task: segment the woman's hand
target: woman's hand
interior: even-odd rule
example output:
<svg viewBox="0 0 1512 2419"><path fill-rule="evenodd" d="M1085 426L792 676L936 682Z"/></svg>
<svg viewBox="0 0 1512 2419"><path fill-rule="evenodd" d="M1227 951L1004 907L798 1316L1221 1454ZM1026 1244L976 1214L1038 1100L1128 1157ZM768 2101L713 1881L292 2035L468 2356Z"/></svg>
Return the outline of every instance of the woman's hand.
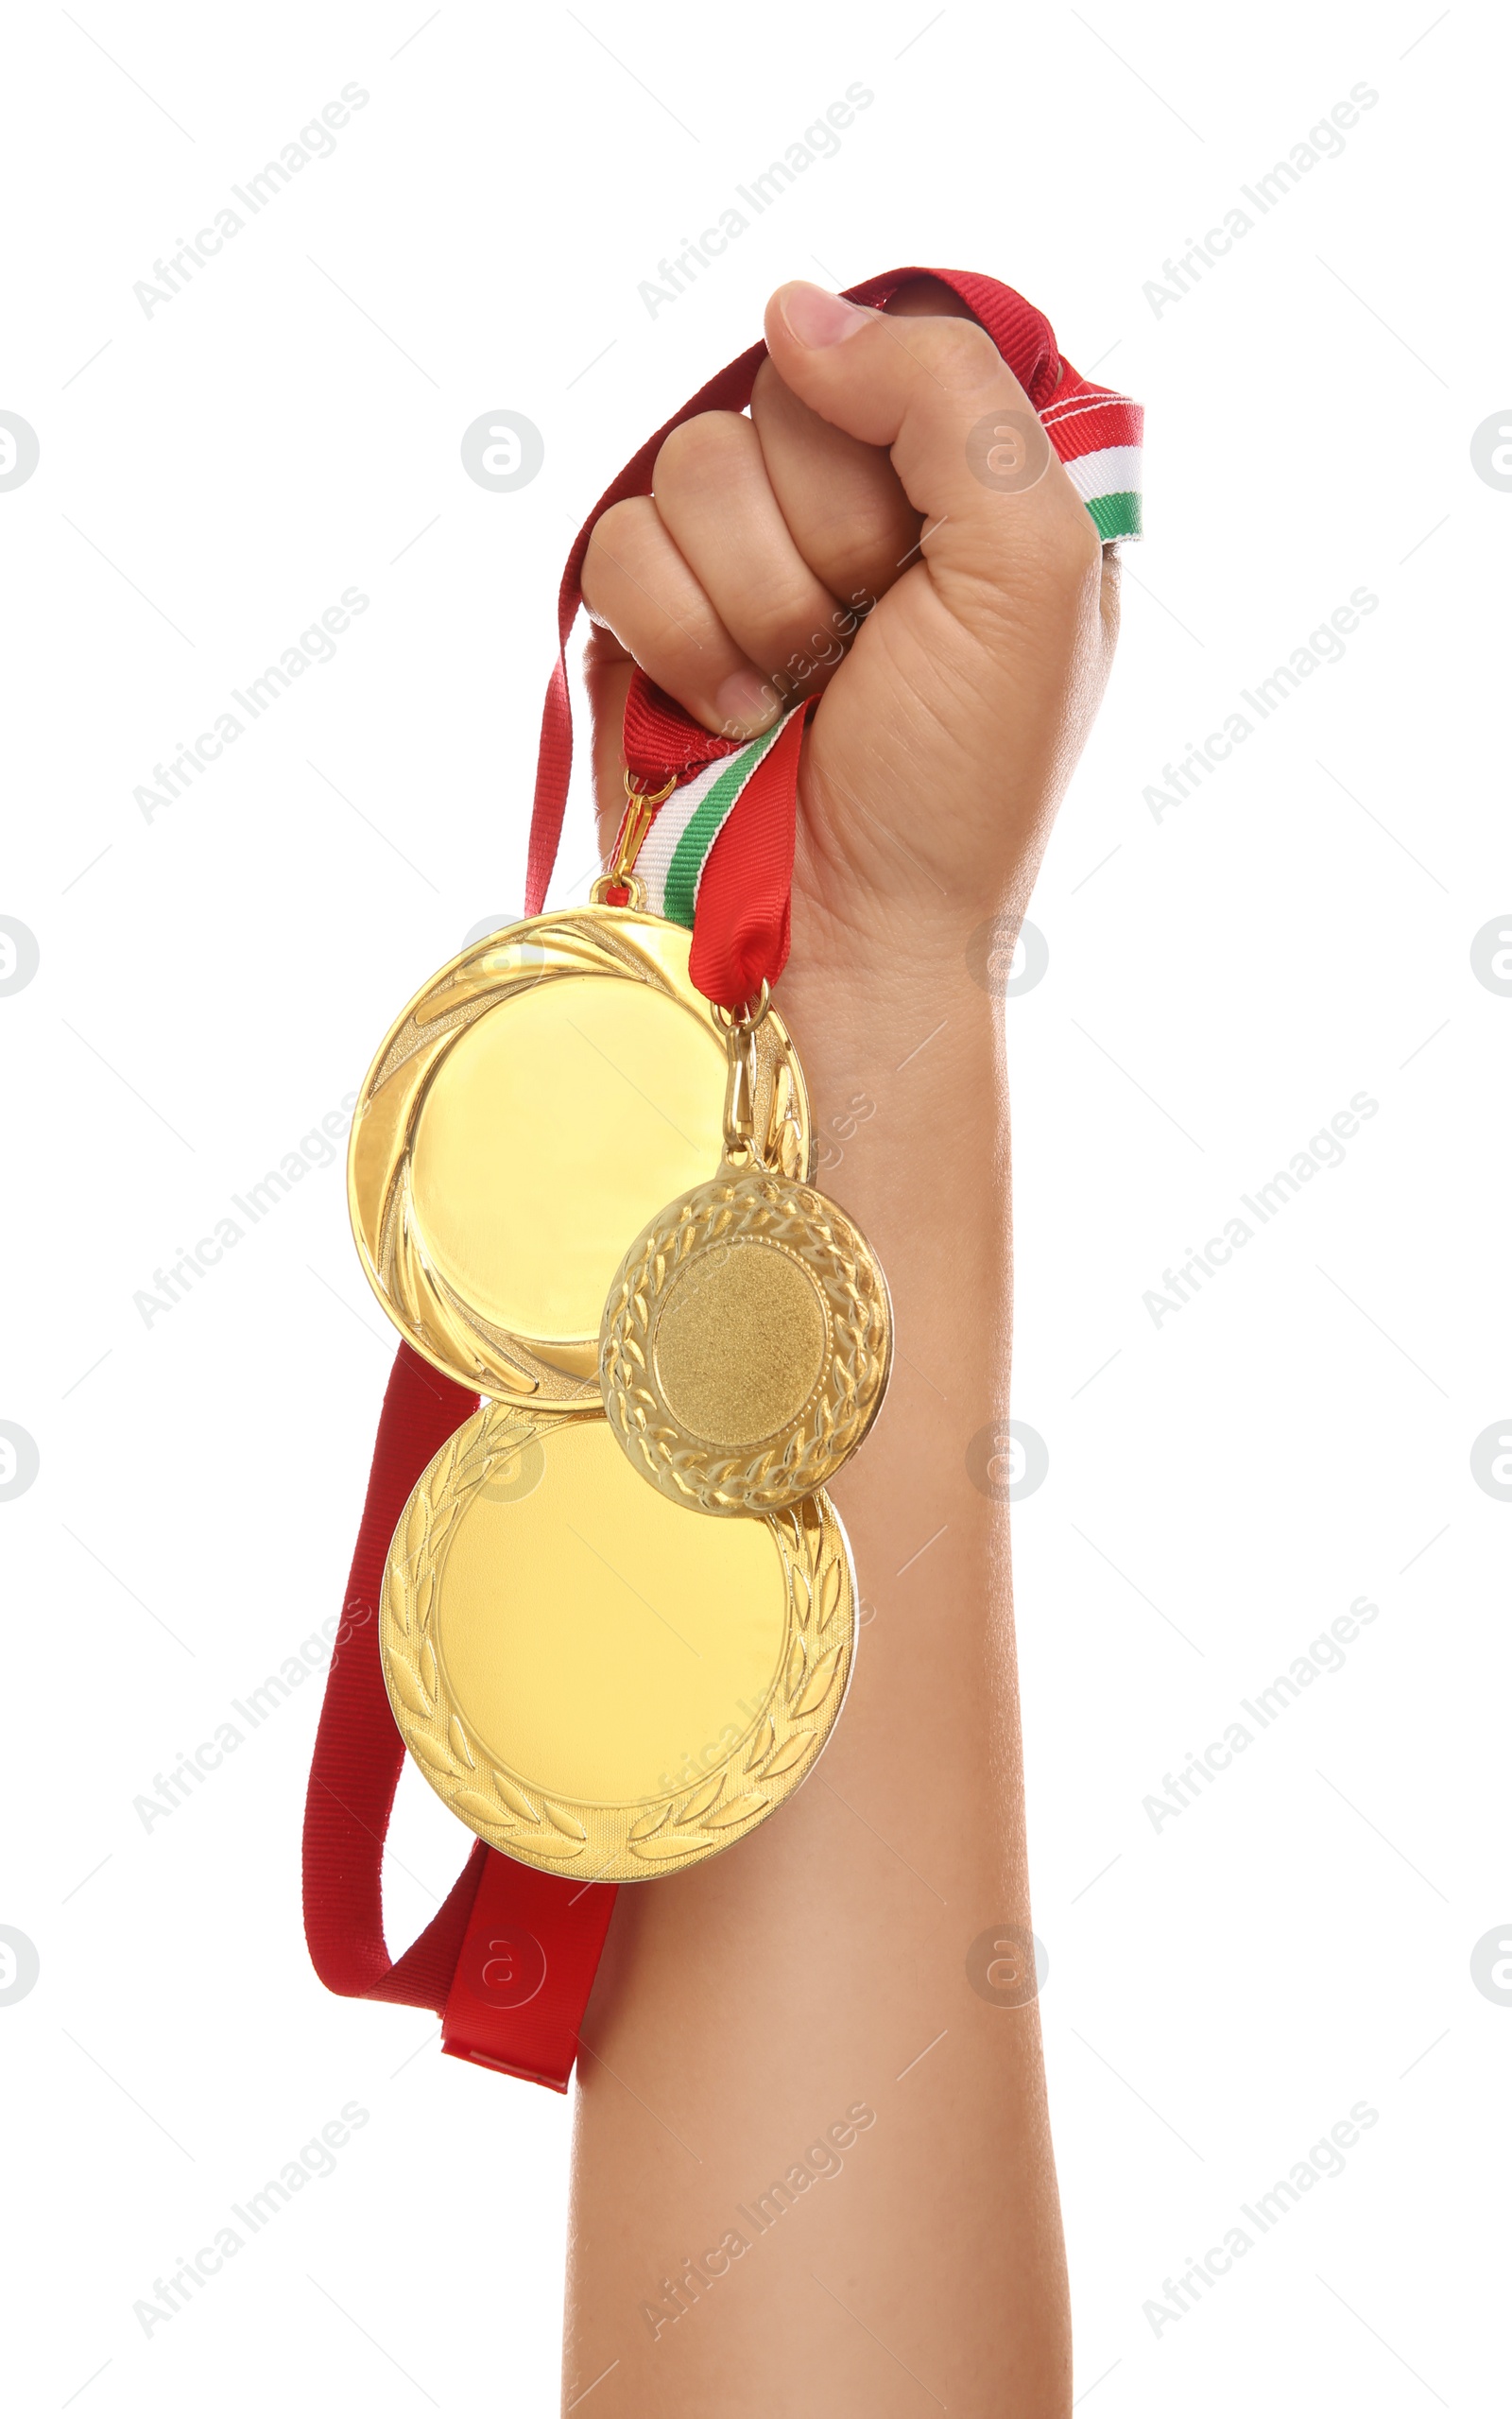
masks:
<svg viewBox="0 0 1512 2419"><path fill-rule="evenodd" d="M1116 633L1117 571L1010 369L946 287L923 279L878 314L799 282L778 290L765 315L769 355L757 379L749 415L711 411L673 431L657 458L654 496L615 504L596 524L583 571L584 596L598 626L589 652L601 809L610 833L622 808L620 725L631 658L710 731L754 735L792 700L823 692L802 755L794 907L796 972L881 955L931 958L994 912L1022 916L1054 814L1105 685Z"/></svg>

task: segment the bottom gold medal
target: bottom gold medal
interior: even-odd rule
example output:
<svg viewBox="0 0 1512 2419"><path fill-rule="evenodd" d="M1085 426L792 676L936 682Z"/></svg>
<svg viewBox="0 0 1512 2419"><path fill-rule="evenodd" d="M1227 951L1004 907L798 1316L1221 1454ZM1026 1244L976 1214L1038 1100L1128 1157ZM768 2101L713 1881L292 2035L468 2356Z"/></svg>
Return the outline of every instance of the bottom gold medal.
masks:
<svg viewBox="0 0 1512 2419"><path fill-rule="evenodd" d="M644 1482L601 1415L537 1415L491 1403L467 1422L426 1467L397 1527L381 1591L380 1641L387 1694L405 1744L441 1798L475 1834L518 1861L592 1880L632 1881L678 1870L734 1843L796 1790L817 1758L845 1700L855 1646L855 1595L849 1546L836 1513L821 1492L779 1512L731 1520L698 1519Z"/></svg>

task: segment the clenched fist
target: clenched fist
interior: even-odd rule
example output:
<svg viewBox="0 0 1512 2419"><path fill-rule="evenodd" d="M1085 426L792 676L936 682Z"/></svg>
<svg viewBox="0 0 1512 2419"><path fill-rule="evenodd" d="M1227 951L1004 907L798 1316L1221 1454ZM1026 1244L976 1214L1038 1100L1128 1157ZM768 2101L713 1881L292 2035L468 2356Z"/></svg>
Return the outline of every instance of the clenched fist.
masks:
<svg viewBox="0 0 1512 2419"><path fill-rule="evenodd" d="M877 313L799 282L779 289L765 314L769 357L758 373L749 413L707 412L669 435L655 464L654 495L616 503L594 527L581 583L596 630L588 653L601 817L610 837L622 809L620 729L632 660L711 732L754 736L791 702L823 692L802 752L794 899L795 973L873 947L933 958L990 913L1022 914L1061 795L1104 687L1117 631L1117 570L1010 369L946 286L921 278Z"/></svg>

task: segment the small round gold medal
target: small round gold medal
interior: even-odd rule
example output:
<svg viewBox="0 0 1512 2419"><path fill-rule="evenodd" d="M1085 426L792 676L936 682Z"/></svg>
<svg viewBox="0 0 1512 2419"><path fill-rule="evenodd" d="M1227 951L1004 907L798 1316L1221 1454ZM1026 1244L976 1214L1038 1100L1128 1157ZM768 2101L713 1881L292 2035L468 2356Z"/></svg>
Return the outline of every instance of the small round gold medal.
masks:
<svg viewBox="0 0 1512 2419"><path fill-rule="evenodd" d="M462 1426L422 1473L393 1536L381 1593L379 1639L388 1697L405 1744L434 1788L472 1831L514 1859L588 1881L643 1880L699 1861L742 1839L799 1786L820 1753L846 1697L855 1642L855 1595L849 1548L839 1520L822 1493L778 1515L721 1525L688 1518L638 1478L599 1414L531 1414L490 1403Z"/></svg>
<svg viewBox="0 0 1512 2419"><path fill-rule="evenodd" d="M814 1189L763 1170L728 1169L664 1210L633 1246L609 1296L601 1346L601 1382L609 1420L634 1465L673 1501L719 1515L769 1512L796 1502L830 1479L868 1432L881 1406L890 1364L891 1325L885 1282L865 1238L834 1203Z"/></svg>
<svg viewBox="0 0 1512 2419"><path fill-rule="evenodd" d="M755 1032L767 1009L731 1022L725 1162L717 1176L670 1203L631 1245L610 1292L601 1327L599 1372L605 1411L631 1463L674 1503L726 1516L780 1511L827 1483L866 1436L882 1405L890 1369L892 1333L889 1297L881 1266L854 1222L821 1192L765 1165L753 1148L747 1068Z"/></svg>

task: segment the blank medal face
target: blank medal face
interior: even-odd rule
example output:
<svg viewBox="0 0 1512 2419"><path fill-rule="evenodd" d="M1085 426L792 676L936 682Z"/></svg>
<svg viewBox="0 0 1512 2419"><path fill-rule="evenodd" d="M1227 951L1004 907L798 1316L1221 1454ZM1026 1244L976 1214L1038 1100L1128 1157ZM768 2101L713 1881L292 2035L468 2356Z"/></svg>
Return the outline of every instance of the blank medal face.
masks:
<svg viewBox="0 0 1512 2419"><path fill-rule="evenodd" d="M801 1263L777 1247L758 1240L714 1247L678 1272L660 1305L652 1329L652 1368L671 1416L695 1438L716 1448L751 1448L799 1418L821 1378L830 1332L823 1292Z"/></svg>
<svg viewBox="0 0 1512 2419"><path fill-rule="evenodd" d="M777 1541L763 1521L723 1526L690 1518L644 1483L602 1422L570 1424L539 1457L540 1481L519 1501L483 1485L465 1503L449 1547L435 1632L440 1677L492 1757L547 1794L603 1805L650 1803L733 1724L730 1742L752 1724L777 1672L785 1624L786 1586Z"/></svg>
<svg viewBox="0 0 1512 2419"><path fill-rule="evenodd" d="M408 1340L449 1376L523 1407L566 1409L596 1402L597 1339L605 1298L627 1244L666 1202L711 1178L721 1163L727 1052L715 1013L688 978L689 934L643 912L593 907L516 924L465 952L420 993L387 1036L359 1097L349 1157L349 1203L364 1269L386 1311ZM793 1166L807 1165L810 1122L801 1075L779 1017L765 1019L757 1052L756 1114Z"/></svg>
<svg viewBox="0 0 1512 2419"><path fill-rule="evenodd" d="M596 1332L606 1293L628 1235L636 1233L671 1195L700 1182L720 1157L725 1062L718 1036L673 999L644 986L576 976L539 986L490 1010L438 1068L422 1097L414 1132L412 1198L430 1257L438 1274L492 1324L534 1338L545 1351Z"/></svg>
<svg viewBox="0 0 1512 2419"><path fill-rule="evenodd" d="M717 1177L673 1201L645 1228L621 1262L605 1305L599 1364L602 1398L611 1426L635 1470L675 1504L732 1521L783 1510L830 1481L867 1435L885 1397L892 1354L891 1310L885 1276L864 1235L834 1201L770 1168L725 1166Z"/></svg>
<svg viewBox="0 0 1512 2419"><path fill-rule="evenodd" d="M477 1835L521 1861L594 1880L639 1880L700 1860L744 1837L803 1781L844 1703L855 1639L855 1599L848 1546L837 1517L822 1494L781 1513L729 1522L695 1518L644 1483L601 1416L528 1416L502 1404L483 1408L435 1458L414 1492L391 1545L380 1608L380 1645L389 1699L405 1743L436 1790Z"/></svg>

